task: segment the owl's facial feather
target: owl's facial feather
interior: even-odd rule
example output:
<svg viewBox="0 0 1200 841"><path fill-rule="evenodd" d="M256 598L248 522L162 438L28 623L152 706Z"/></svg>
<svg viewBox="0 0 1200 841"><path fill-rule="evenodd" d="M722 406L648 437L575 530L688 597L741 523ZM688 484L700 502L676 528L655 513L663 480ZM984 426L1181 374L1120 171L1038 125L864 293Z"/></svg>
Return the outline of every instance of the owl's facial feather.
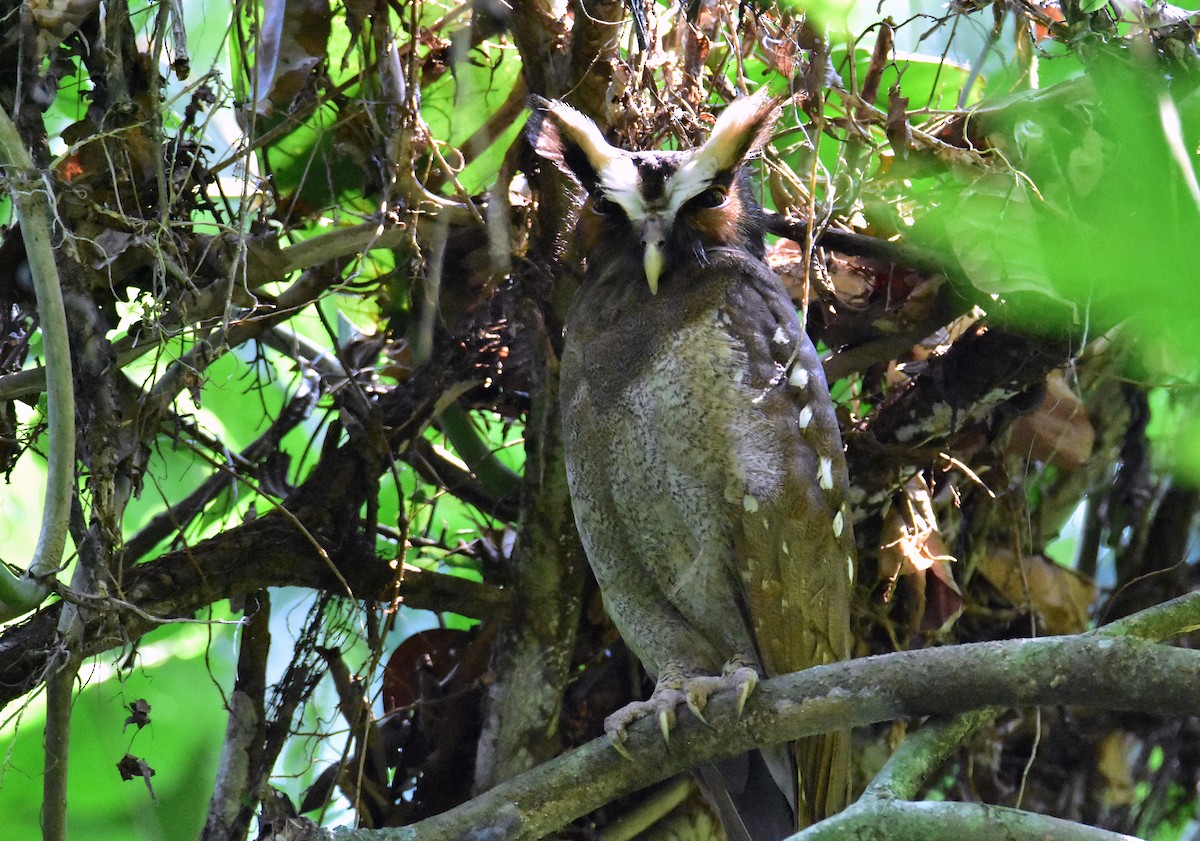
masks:
<svg viewBox="0 0 1200 841"><path fill-rule="evenodd" d="M594 122L563 102L534 101L541 121L530 121L530 141L538 153L577 179L590 195L589 209L596 222L614 222L620 214L641 240L644 277L652 293L657 293L659 278L681 254L702 256L704 245L737 245L745 240L746 203L738 197L737 175L743 161L766 142L780 110L780 102L761 93L731 102L718 119L708 140L696 149L680 152L628 152L609 145Z"/></svg>

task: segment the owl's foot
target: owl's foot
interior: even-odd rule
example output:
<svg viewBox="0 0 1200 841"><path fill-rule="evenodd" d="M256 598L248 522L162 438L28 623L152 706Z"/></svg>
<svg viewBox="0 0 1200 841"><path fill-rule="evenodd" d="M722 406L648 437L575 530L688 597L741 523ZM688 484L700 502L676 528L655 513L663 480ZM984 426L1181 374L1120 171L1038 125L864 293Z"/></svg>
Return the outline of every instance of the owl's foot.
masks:
<svg viewBox="0 0 1200 841"><path fill-rule="evenodd" d="M741 716L745 702L757 684L759 677L757 671L740 658L734 658L727 662L719 676L684 676L680 669L668 667L664 668L650 699L629 703L606 718L605 730L616 750L627 758L632 758L623 747L627 737L626 727L637 720L650 715L656 716L665 742L669 742L670 731L676 722L676 709L684 703L702 723L708 724L703 714L709 698L718 692L733 689L738 691L737 716Z"/></svg>
<svg viewBox="0 0 1200 841"><path fill-rule="evenodd" d="M756 688L759 677L758 671L741 658L735 657L726 663L723 669L722 678L726 685L738 689L737 709L737 716L740 720L746 701L752 692Z"/></svg>
<svg viewBox="0 0 1200 841"><path fill-rule="evenodd" d="M669 740L669 734L676 721L676 708L689 701L684 687L686 679L672 680L666 683L661 677L653 693L647 700L632 702L614 712L605 719L605 730L613 744L624 756L630 758L623 746L627 738L626 728L634 722L644 717L654 715L657 719L665 742Z"/></svg>

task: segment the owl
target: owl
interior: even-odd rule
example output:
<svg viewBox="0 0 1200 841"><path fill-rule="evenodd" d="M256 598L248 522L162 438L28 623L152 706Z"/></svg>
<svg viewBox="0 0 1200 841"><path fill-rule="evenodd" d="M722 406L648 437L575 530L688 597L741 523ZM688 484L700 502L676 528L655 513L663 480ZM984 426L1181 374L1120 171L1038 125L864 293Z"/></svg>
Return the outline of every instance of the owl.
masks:
<svg viewBox="0 0 1200 841"><path fill-rule="evenodd" d="M844 503L848 481L838 426L819 359L781 282L764 261L763 218L744 165L765 143L780 112L781 102L756 94L738 99L724 109L705 143L687 151L628 151L612 146L592 121L564 103L536 100L528 132L533 149L577 181L585 193L574 237L586 263L584 278L565 318L560 393L569 484L576 524L608 611L625 642L657 683L648 700L632 703L607 718L606 729L619 747L629 723L643 716L656 716L666 738L682 705L701 717L709 696L724 689L739 693L738 710L759 679L849 657L849 604L855 568L850 519ZM841 809L849 796L849 733L839 732L751 753L695 770L730 839L776 839Z"/></svg>

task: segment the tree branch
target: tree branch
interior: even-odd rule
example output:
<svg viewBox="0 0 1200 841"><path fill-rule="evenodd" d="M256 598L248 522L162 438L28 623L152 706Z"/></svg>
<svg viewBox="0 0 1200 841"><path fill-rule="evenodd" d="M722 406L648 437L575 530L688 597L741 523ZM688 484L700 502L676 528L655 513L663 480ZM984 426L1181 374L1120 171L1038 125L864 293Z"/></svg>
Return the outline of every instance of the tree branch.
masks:
<svg viewBox="0 0 1200 841"><path fill-rule="evenodd" d="M972 733L994 719L999 710L995 708L981 708L953 718L928 722L915 732L907 736L902 744L898 747L863 793L862 800L915 799L928 779Z"/></svg>
<svg viewBox="0 0 1200 841"><path fill-rule="evenodd" d="M162 624L187 616L216 601L273 586L303 586L345 596L390 600L398 596L409 606L438 610L451 610L469 616L494 616L508 605L508 595L488 586L453 577L396 568L376 555L372 541L361 533L359 511L369 490L368 471L382 470L392 452L404 452L445 401L449 401L480 377L476 368L489 340L482 335L465 341L449 341L439 346L434 361L417 369L406 382L379 399L378 406L388 437L378 442L353 439L321 458L302 485L282 504L286 517L276 511L228 530L215 537L126 571L123 580L111 586L117 600L93 602L90 606L112 608L119 622L88 618L79 655L88 657L126 644ZM43 680L61 604L54 604L0 635L0 706L25 694Z"/></svg>
<svg viewBox="0 0 1200 841"><path fill-rule="evenodd" d="M1138 612L1111 623L1098 630L1099 634L1106 636L1127 636L1155 642L1160 642L1175 636L1200 630L1200 592L1192 592L1155 606Z"/></svg>
<svg viewBox="0 0 1200 841"><path fill-rule="evenodd" d="M255 337L270 327L294 316L296 311L312 302L339 277L324 268L328 263L348 259L375 249L386 249L402 243L407 235L404 224L368 222L343 228L304 240L280 250L277 237L251 242L245 254L244 276L238 279L251 291L283 279L295 271L306 270L292 285L275 299L275 306L265 317L260 312L254 320L231 325L226 343L231 346ZM160 321L153 336L145 337L131 334L114 343L118 358L118 366L123 368L161 345L164 339L211 319L221 317L227 306L231 292L228 282L217 280L196 291L185 290L169 315ZM38 393L46 389L46 370L38 366L0 377L0 401ZM227 273L241 270L227 265Z"/></svg>
<svg viewBox="0 0 1200 841"><path fill-rule="evenodd" d="M92 604L113 610L92 612L82 631L81 656L91 656L122 646L179 617L190 617L211 603L269 587L297 586L345 595L344 586L316 554L311 543L291 524L278 517L266 516L184 550L168 553L153 561L127 570L121 600ZM62 603L54 603L0 636L0 707L28 693L44 679ZM509 596L503 591L459 577L405 568L398 594L403 603L412 608L448 611L475 617L502 615ZM373 548L364 541L329 549L327 554L357 597L390 600L397 595L393 587L398 571L374 554Z"/></svg>
<svg viewBox="0 0 1200 841"><path fill-rule="evenodd" d="M1200 713L1200 699L1193 690L1200 682L1200 652L1129 639L1116 639L1094 632L1075 636L982 643L875 656L816 668L764 681L750 699L740 720L734 721L736 699L726 692L710 703L709 728L685 714L665 745L655 720L642 720L630 728L627 748L637 761L627 762L600 738L500 785L461 807L405 828L326 833L314 837L343 841L420 841L455 838L486 832L493 839L533 839L542 837L614 799L684 771L698 763L739 754L749 749L851 726L863 726L904 717L957 713L984 708L1041 705L1076 705L1178 716ZM1031 825L1019 811L979 807L954 813L947 819L976 821L982 815L997 813L1024 826ZM958 837L993 837L960 830ZM1121 836L1091 834L1074 837L1113 838Z"/></svg>
<svg viewBox="0 0 1200 841"><path fill-rule="evenodd" d="M51 242L51 221L53 214L49 182L37 168L7 112L0 107L0 165L11 185L15 212L21 230L36 297L46 363L48 438L47 482L41 527L35 551L24 576L17 580L5 565L0 564L0 621L17 616L41 603L48 592L48 586L42 579L53 575L65 548L75 460L75 413L69 340L61 285Z"/></svg>
<svg viewBox="0 0 1200 841"><path fill-rule="evenodd" d="M487 689L483 727L478 748L475 778L477 789L486 789L558 753L562 748L559 725L563 694L572 677L572 656L582 608L586 561L574 528L568 492L559 409L557 363L541 318L531 311L528 321L533 335L534 371L543 372L532 382L531 407L526 428L526 460L520 532L506 572L506 588L515 593L513 621L504 624L493 647L492 673L496 676Z"/></svg>
<svg viewBox="0 0 1200 841"><path fill-rule="evenodd" d="M1011 808L980 804L935 802L873 801L869 805L855 806L793 837L791 841L831 841L852 838L856 841L962 841L965 837L977 841L1042 841L1053 838L1057 841L1139 841L1135 837L1096 828L1062 819L1040 815Z"/></svg>
<svg viewBox="0 0 1200 841"><path fill-rule="evenodd" d="M267 664L270 646L270 602L268 593L264 591L252 597L239 648L236 682L228 702L229 715L216 778L205 824L199 841L229 841L245 838L258 802L254 784L261 762L267 724L266 715Z"/></svg>

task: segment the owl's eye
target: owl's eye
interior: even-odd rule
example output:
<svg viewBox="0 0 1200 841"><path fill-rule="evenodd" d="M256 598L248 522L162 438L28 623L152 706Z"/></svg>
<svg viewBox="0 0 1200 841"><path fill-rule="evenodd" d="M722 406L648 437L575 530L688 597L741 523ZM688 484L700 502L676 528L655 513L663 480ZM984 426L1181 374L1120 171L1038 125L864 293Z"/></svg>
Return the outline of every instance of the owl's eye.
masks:
<svg viewBox="0 0 1200 841"><path fill-rule="evenodd" d="M598 215L603 216L609 216L618 213L620 208L615 202L601 195L594 199L591 206L592 211Z"/></svg>
<svg viewBox="0 0 1200 841"><path fill-rule="evenodd" d="M714 209L722 207L728 201L728 193L724 188L713 186L705 190L690 200L689 204L696 209Z"/></svg>

